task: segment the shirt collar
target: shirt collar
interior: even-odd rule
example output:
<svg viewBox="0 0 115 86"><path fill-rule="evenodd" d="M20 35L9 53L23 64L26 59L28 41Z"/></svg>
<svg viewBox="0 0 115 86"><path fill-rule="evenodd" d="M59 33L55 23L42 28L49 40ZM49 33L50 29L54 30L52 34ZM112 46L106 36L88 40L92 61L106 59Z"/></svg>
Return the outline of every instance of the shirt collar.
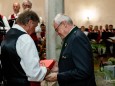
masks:
<svg viewBox="0 0 115 86"><path fill-rule="evenodd" d="M63 40L66 41L71 34L79 28L76 26L72 28L68 34Z"/></svg>
<svg viewBox="0 0 115 86"><path fill-rule="evenodd" d="M15 25L14 24L12 28L15 28L22 31L27 33L26 30L23 29L20 25L16 24Z"/></svg>

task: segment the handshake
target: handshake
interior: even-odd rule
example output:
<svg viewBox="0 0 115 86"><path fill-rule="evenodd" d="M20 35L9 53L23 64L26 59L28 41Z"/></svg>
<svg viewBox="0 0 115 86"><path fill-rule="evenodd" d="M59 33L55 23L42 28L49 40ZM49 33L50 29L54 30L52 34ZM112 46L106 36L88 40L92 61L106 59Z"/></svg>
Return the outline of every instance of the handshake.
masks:
<svg viewBox="0 0 115 86"><path fill-rule="evenodd" d="M46 81L52 82L57 81L57 77L58 69L58 65L57 61L51 60L41 60L40 62L41 66L45 66L47 68L47 72L45 78Z"/></svg>

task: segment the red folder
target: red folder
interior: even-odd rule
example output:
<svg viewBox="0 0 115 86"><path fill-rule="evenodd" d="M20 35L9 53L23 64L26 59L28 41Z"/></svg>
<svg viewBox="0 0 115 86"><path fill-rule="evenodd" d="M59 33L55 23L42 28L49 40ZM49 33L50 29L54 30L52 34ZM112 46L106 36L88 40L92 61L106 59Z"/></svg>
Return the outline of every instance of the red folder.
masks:
<svg viewBox="0 0 115 86"><path fill-rule="evenodd" d="M40 64L45 66L50 69L52 69L55 63L55 61L53 60L40 60Z"/></svg>
<svg viewBox="0 0 115 86"><path fill-rule="evenodd" d="M52 69L55 63L55 61L53 60L40 60L40 65L43 65L50 69ZM41 86L40 83L41 82L30 82L30 86Z"/></svg>

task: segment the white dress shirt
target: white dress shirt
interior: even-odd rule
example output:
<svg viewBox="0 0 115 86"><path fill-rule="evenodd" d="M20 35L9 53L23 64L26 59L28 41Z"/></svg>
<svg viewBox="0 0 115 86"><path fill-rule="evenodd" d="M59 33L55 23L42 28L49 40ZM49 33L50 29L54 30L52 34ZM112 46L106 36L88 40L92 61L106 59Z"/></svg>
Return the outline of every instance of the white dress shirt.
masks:
<svg viewBox="0 0 115 86"><path fill-rule="evenodd" d="M38 53L35 45L34 42L30 36L31 35L25 34L24 34L20 36L17 41L16 45L16 49L18 54L21 59L21 62L20 63L22 67L26 74L26 77L27 75L29 81L41 81L43 80L45 76L47 71L46 67L40 66L39 61L40 61ZM16 24L12 27L14 28L18 28L17 29L27 33L22 27Z"/></svg>
<svg viewBox="0 0 115 86"><path fill-rule="evenodd" d="M3 19L2 19L5 26L6 27L4 27L7 32L10 28L7 18L4 16L3 15ZM0 29L3 29L3 27L0 27Z"/></svg>

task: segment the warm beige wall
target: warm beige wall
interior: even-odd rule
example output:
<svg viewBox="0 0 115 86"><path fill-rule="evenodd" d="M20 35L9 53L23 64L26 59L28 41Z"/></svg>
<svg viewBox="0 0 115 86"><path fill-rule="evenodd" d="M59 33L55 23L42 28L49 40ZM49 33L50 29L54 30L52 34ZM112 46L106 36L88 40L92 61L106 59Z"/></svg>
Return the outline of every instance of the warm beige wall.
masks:
<svg viewBox="0 0 115 86"><path fill-rule="evenodd" d="M106 23L109 24L113 24L115 28L115 10L114 12L115 4L115 0L65 0L65 14L69 15L69 16L73 19L74 23L80 27L82 25L88 26L89 24L98 25L103 25L103 27ZM21 5L23 1L24 0L0 0L0 12L6 16L9 17L7 16L13 12L12 10L12 6L13 2L17 2L16 1L20 2ZM45 18L45 0L31 0L33 4L33 8L32 9L36 11L39 16L43 17L44 20ZM82 18L81 11L85 10L83 9L92 9L97 12L94 14L96 14L95 19L89 19L89 21L86 21L88 20ZM22 12L22 9L21 10Z"/></svg>
<svg viewBox="0 0 115 86"><path fill-rule="evenodd" d="M6 16L7 17L13 12L12 8L12 4L15 2L19 2L21 6L20 12L21 11L22 12L23 11L22 6L22 4L23 0L0 0L0 13ZM44 9L45 5L44 7L45 3L44 5L44 0L31 0L32 4L32 9L36 12L37 12L38 15L44 18L44 12L45 10Z"/></svg>
<svg viewBox="0 0 115 86"><path fill-rule="evenodd" d="M70 16L71 16L71 17L74 21L74 23L80 27L82 25L88 26L89 24L98 25L103 25L103 27L106 23L109 24L113 24L115 28L115 18L114 20L115 16L115 10L114 12L115 6L115 0L65 0L65 13ZM82 15L79 13L85 9L92 9L97 12L94 14L96 14L95 19L92 19L88 21L84 19L82 19Z"/></svg>

